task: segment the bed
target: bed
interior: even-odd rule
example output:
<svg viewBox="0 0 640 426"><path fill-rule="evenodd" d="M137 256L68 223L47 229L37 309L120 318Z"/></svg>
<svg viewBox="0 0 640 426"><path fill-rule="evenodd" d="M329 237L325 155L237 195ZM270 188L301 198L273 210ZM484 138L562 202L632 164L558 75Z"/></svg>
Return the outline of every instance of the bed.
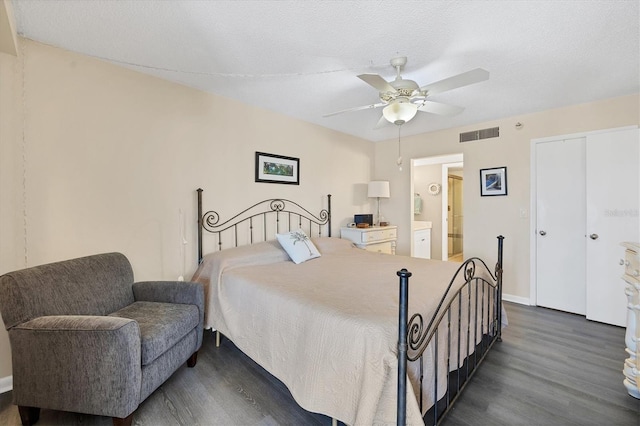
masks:
<svg viewBox="0 0 640 426"><path fill-rule="evenodd" d="M498 237L499 247L498 261L493 273L481 259L473 258L462 263L446 262L375 253L356 248L350 241L331 236L331 197L327 196L327 208L315 215L296 203L281 199L272 199L257 203L225 221L213 210L202 214L202 192L198 189L199 267L191 280L205 284L206 301L205 326L225 335L241 350L286 385L300 406L309 411L321 413L348 424L437 424L450 408L490 348L501 336L502 237ZM302 230L319 256L296 264L274 235L286 236ZM202 230L213 234L215 250L203 256Z"/></svg>

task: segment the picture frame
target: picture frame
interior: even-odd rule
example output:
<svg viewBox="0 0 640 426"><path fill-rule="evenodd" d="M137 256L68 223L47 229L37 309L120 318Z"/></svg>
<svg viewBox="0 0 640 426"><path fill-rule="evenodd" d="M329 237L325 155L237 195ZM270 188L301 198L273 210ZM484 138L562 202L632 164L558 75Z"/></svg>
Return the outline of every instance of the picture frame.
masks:
<svg viewBox="0 0 640 426"><path fill-rule="evenodd" d="M255 182L287 184L299 185L300 167L300 162L299 158L285 156L260 152L255 152Z"/></svg>
<svg viewBox="0 0 640 426"><path fill-rule="evenodd" d="M495 168L480 169L480 176L481 196L500 196L507 195L507 167L497 167Z"/></svg>

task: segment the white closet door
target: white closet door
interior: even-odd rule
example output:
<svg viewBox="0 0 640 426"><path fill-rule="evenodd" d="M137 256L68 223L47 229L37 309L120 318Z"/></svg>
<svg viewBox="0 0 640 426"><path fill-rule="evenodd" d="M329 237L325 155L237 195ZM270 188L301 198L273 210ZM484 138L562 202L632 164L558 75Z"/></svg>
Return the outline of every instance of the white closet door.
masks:
<svg viewBox="0 0 640 426"><path fill-rule="evenodd" d="M537 305L584 315L586 306L585 265L585 157L584 138L577 138L540 143L536 144L536 195L537 199L536 254L537 258L536 267L536 293Z"/></svg>
<svg viewBox="0 0 640 426"><path fill-rule="evenodd" d="M587 195L586 199L587 213L587 289L587 318L593 320L621 326L626 326L627 301L624 291L625 283L620 277L624 269L618 264L624 253L624 248L619 245L624 241L640 241L638 210L639 210L639 156L640 134L638 129L634 129L588 136L586 145L587 153Z"/></svg>

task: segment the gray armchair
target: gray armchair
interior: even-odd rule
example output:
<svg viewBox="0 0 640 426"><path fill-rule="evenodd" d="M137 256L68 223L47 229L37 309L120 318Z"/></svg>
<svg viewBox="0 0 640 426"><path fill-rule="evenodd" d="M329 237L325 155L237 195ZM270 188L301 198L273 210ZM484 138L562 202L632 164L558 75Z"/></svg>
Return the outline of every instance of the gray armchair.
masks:
<svg viewBox="0 0 640 426"><path fill-rule="evenodd" d="M184 282L134 282L131 265L123 254L107 253L38 266L6 274L0 277L0 311L10 338L13 368L13 403L18 406L23 425L33 424L38 420L41 408L84 413L113 417L113 425L130 425L136 408L186 361L189 367L195 366L203 335L204 293L201 284Z"/></svg>

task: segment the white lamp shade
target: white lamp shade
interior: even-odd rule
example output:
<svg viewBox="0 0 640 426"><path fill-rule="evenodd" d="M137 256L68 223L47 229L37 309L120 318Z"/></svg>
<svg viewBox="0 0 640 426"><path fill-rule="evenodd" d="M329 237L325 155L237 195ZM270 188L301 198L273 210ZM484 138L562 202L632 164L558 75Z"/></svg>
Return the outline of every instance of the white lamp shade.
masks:
<svg viewBox="0 0 640 426"><path fill-rule="evenodd" d="M368 198L389 198L390 196L389 181L371 181L368 185Z"/></svg>
<svg viewBox="0 0 640 426"><path fill-rule="evenodd" d="M400 125L405 123L411 120L416 115L417 111L417 105L409 102L401 102L395 101L383 109L383 115L388 122L395 124Z"/></svg>

